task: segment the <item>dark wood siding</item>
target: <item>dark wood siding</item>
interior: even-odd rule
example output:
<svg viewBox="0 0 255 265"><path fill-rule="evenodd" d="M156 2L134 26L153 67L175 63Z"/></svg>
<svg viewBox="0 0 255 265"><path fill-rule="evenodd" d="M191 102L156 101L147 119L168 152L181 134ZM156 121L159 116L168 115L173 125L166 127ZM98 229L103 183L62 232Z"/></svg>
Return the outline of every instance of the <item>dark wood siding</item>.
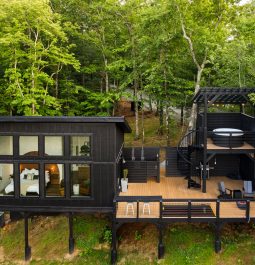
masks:
<svg viewBox="0 0 255 265"><path fill-rule="evenodd" d="M113 203L114 193L116 184L114 180L117 173L116 162L116 151L122 145L124 133L120 127L114 123L83 123L77 122L73 123L69 122L58 123L36 122L37 123L21 122L17 123L13 122L4 122L0 124L0 135L14 135L14 154L13 158L1 157L0 162L3 163L7 161L14 163L16 169L14 178L19 180L19 171L18 164L23 161L34 163L39 163L42 169L45 163L62 163L66 165L65 169L68 169L71 163L89 163L91 166L91 196L87 197L70 197L70 192L66 192L66 198L49 197L45 198L41 194L39 198L30 197L25 197L19 198L19 193L16 191L16 198L11 197L0 196L0 205L26 206L35 207L59 207L63 206L70 207L112 207ZM86 134L90 135L92 140L91 145L91 158L88 159L80 157L70 157L69 138L70 135L81 135ZM40 154L36 157L21 157L18 153L18 139L19 135L39 135L40 142L39 146ZM64 155L61 157L44 156L42 151L44 143L42 135L63 135L65 144ZM70 190L70 173L65 170L65 176L67 185L66 190ZM39 189L42 193L43 188Z"/></svg>
<svg viewBox="0 0 255 265"><path fill-rule="evenodd" d="M65 135L76 134L92 134L92 153L93 161L100 161L109 162L115 160L115 151L113 147L115 140L115 129L116 125L113 123L99 123L101 124L93 123L0 123L0 133L14 134L19 135L26 135L55 134Z"/></svg>
<svg viewBox="0 0 255 265"><path fill-rule="evenodd" d="M243 179L248 180L254 180L255 172L254 159L245 155L241 155L240 158L240 175L241 175Z"/></svg>
<svg viewBox="0 0 255 265"><path fill-rule="evenodd" d="M241 129L241 114L239 113L208 113L207 120L207 125L208 131L212 131L213 129L220 128L232 128ZM198 121L198 126L196 127L201 127L202 125L202 118L203 114L199 114Z"/></svg>
<svg viewBox="0 0 255 265"><path fill-rule="evenodd" d="M239 170L240 160L240 155L224 154L219 154L214 157L209 161L210 167L214 167L214 169L211 169L210 172L210 176L231 176L229 175L235 176L233 175L239 176L240 174ZM216 161L216 165L215 163Z"/></svg>

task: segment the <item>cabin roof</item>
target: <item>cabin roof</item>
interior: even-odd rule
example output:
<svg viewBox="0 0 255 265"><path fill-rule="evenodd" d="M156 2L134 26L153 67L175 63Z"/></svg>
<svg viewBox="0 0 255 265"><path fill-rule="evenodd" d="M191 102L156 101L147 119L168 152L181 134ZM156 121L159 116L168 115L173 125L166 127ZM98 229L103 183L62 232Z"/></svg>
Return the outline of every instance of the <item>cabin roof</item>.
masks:
<svg viewBox="0 0 255 265"><path fill-rule="evenodd" d="M126 133L130 133L131 129L129 125L124 116L118 117L99 117L93 116L89 117L77 116L0 116L0 123L114 123L118 126Z"/></svg>
<svg viewBox="0 0 255 265"><path fill-rule="evenodd" d="M255 88L231 88L211 87L204 87L199 90L193 98L193 102L199 104L203 104L206 96L208 102L219 104L244 104L250 101L249 97L247 96L251 93L255 93Z"/></svg>

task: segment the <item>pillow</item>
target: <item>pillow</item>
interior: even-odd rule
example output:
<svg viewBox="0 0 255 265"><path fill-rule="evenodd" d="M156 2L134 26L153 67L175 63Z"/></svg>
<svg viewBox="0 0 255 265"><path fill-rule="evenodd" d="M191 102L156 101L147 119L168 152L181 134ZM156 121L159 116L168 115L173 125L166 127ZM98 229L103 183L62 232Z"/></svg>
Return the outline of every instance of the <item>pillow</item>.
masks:
<svg viewBox="0 0 255 265"><path fill-rule="evenodd" d="M39 175L34 175L33 178L33 180L38 180L39 179Z"/></svg>
<svg viewBox="0 0 255 265"><path fill-rule="evenodd" d="M27 179L27 174L24 174L23 179Z"/></svg>
<svg viewBox="0 0 255 265"><path fill-rule="evenodd" d="M30 173L34 173L32 174L37 175L39 174L39 170L32 168L30 171Z"/></svg>
<svg viewBox="0 0 255 265"><path fill-rule="evenodd" d="M33 178L34 174L32 173L28 173L27 176L27 180L33 180Z"/></svg>

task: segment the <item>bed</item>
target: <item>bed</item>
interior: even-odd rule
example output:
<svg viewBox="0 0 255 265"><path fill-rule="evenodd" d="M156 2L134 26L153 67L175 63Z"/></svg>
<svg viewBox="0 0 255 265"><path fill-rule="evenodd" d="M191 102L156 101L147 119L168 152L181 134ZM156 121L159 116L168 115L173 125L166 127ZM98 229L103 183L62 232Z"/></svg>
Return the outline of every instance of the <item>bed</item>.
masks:
<svg viewBox="0 0 255 265"><path fill-rule="evenodd" d="M216 128L218 129L214 129L213 132L212 138L215 145L225 147L232 148L236 147L240 147L243 145L244 141L244 133L243 131L239 129L229 128Z"/></svg>
<svg viewBox="0 0 255 265"><path fill-rule="evenodd" d="M20 195L25 196L30 194L37 195L35 194L39 195L39 171L35 169L25 169L21 172L20 177ZM11 194L14 192L14 183L12 178L10 184L6 186L5 191L6 195ZM45 180L46 186L50 181L49 171L45 171Z"/></svg>

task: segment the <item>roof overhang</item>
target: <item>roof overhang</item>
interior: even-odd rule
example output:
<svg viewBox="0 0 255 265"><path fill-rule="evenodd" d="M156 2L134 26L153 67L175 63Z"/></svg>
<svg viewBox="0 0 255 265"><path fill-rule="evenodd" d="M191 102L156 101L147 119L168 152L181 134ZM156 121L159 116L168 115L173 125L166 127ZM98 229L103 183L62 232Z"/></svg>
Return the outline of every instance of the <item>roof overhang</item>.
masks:
<svg viewBox="0 0 255 265"><path fill-rule="evenodd" d="M118 126L126 133L130 133L131 129L128 123L124 117L125 116L117 117L97 117L93 116L93 117L71 116L0 116L0 123L114 123Z"/></svg>
<svg viewBox="0 0 255 265"><path fill-rule="evenodd" d="M205 99L205 97L209 105L212 104L244 104L248 102L250 102L248 94L255 93L255 88L231 88L209 87L204 87L199 90L193 98L193 102L197 104L204 104Z"/></svg>

